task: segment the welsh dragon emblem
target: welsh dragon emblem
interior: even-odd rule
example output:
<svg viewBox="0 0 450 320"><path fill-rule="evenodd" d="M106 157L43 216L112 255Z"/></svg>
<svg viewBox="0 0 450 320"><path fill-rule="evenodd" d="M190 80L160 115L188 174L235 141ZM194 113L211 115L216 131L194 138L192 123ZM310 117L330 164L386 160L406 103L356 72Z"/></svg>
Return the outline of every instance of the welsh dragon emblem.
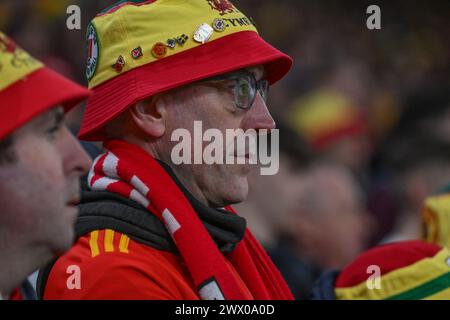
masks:
<svg viewBox="0 0 450 320"><path fill-rule="evenodd" d="M226 0L207 0L207 1L213 10L216 10L220 12L220 15L223 15L234 12L236 9L232 3L230 1Z"/></svg>

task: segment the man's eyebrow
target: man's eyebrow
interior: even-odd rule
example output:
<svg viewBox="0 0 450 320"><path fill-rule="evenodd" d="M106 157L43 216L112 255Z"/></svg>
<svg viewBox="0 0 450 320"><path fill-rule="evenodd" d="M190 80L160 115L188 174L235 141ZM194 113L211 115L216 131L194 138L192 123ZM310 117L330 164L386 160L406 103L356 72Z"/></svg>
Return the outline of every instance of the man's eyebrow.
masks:
<svg viewBox="0 0 450 320"><path fill-rule="evenodd" d="M267 75L266 72L265 68L251 67L250 68L246 68L242 69L240 69L251 73L255 76L256 80L265 79L266 75Z"/></svg>
<svg viewBox="0 0 450 320"><path fill-rule="evenodd" d="M63 108L58 106L48 111L44 114L36 119L34 124L40 127L45 127L51 124L53 127L62 123L64 119L64 110Z"/></svg>

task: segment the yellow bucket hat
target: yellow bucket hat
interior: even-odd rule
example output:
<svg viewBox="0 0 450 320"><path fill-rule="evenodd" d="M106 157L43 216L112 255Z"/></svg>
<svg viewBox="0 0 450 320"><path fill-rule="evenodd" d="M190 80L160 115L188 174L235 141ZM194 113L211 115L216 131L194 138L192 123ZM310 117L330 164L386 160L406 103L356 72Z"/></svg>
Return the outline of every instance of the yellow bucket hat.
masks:
<svg viewBox="0 0 450 320"><path fill-rule="evenodd" d="M244 15L229 0L157 0L135 1L121 1L97 15L87 28L87 47L88 53L86 73L93 95L88 101L79 136L83 140L104 140L103 128L106 123L140 100L165 91L199 80L247 67L264 64L267 78L271 84L282 78L289 70L292 64L292 59L265 42L259 35L252 20Z"/></svg>
<svg viewBox="0 0 450 320"><path fill-rule="evenodd" d="M75 83L67 79L45 66L22 49L11 39L0 31L0 139L5 137L34 117L58 105L64 105L66 113L72 107L89 95L89 91Z"/></svg>

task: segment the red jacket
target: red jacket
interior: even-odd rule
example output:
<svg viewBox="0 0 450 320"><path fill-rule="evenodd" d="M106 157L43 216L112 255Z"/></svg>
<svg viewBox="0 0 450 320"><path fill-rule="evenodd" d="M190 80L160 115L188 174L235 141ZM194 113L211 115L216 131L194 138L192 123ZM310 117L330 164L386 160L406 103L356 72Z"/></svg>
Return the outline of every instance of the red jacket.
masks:
<svg viewBox="0 0 450 320"><path fill-rule="evenodd" d="M120 299L195 300L199 297L181 258L176 254L156 249L132 240L127 235L108 229L93 231L80 238L68 253L58 259L50 272L44 293L44 299ZM241 283L248 295L249 299L253 298L241 279ZM227 263L231 270L237 275L232 265Z"/></svg>

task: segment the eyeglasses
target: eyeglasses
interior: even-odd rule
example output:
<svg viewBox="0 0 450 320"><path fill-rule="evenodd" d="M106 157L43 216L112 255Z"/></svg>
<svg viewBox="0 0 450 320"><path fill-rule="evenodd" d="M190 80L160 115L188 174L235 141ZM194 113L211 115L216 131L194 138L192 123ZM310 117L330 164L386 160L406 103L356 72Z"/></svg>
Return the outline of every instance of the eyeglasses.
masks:
<svg viewBox="0 0 450 320"><path fill-rule="evenodd" d="M264 79L257 81L253 73L246 71L239 71L210 78L201 81L201 83L215 83L217 82L224 85L233 91L236 108L245 109L249 109L253 106L257 93L259 92L263 100L267 102L267 98L269 89L269 84L268 80Z"/></svg>

